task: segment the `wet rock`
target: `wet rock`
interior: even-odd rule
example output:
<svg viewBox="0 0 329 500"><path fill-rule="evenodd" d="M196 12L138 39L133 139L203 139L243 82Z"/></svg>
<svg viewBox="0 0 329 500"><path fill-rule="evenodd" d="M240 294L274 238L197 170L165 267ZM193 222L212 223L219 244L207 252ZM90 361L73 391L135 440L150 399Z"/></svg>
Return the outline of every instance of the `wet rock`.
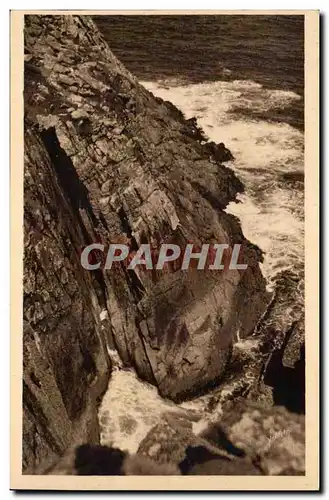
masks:
<svg viewBox="0 0 329 500"><path fill-rule="evenodd" d="M243 339L237 338L233 346L232 354L230 362L219 386L214 388L208 402L208 411L219 411L236 398L242 397L254 401L261 401L265 406L284 405L289 411L303 413L305 406L305 390L304 321L302 285L303 278L291 272L285 272L276 277L276 287L268 306L252 335Z"/></svg>
<svg viewBox="0 0 329 500"><path fill-rule="evenodd" d="M193 433L191 423L185 422L185 425L164 421L164 422L153 427L141 443L138 450L138 454L146 456L159 463L169 463L178 464L184 460L187 447L191 445L198 445L199 442Z"/></svg>
<svg viewBox="0 0 329 500"><path fill-rule="evenodd" d="M220 163L234 160L234 157L227 147L225 147L224 143L221 143L217 144L214 142L208 142L205 146L205 148L212 159Z"/></svg>

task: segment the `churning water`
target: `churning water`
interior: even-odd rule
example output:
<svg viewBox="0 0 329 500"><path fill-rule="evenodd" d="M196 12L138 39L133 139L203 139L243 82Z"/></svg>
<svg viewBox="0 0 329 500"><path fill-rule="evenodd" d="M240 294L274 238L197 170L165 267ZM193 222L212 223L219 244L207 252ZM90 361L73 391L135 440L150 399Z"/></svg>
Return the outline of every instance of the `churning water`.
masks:
<svg viewBox="0 0 329 500"><path fill-rule="evenodd" d="M298 272L303 268L304 254L304 192L303 177L304 173L303 154L304 137L302 132L288 124L255 118L253 114L286 107L300 101L301 97L292 91L285 91L265 89L259 83L238 80L231 82L211 82L189 85L178 85L176 80L173 86L168 82L142 82L145 87L159 97L172 102L183 111L187 118L195 116L208 137L215 142L224 142L234 155L236 161L228 163L245 185L245 193L239 196L240 203L230 203L226 211L239 217L245 236L260 247L265 252L262 270L269 282L280 271L293 268Z"/></svg>

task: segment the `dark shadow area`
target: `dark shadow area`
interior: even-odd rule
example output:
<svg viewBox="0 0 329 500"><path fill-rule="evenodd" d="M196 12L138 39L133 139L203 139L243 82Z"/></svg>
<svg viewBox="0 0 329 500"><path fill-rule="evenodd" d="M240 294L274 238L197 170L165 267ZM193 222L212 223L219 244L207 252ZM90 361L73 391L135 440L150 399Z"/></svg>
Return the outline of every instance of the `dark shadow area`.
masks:
<svg viewBox="0 0 329 500"><path fill-rule="evenodd" d="M214 453L206 447L202 446L188 446L186 449L186 455L184 459L180 462L178 466L182 473L182 474L186 475L194 465L198 464L202 464L207 461L218 459L225 460L230 460L219 455Z"/></svg>
<svg viewBox="0 0 329 500"><path fill-rule="evenodd" d="M123 468L123 464L127 454L123 452L120 449L112 448L106 446L85 444L78 447L76 451L75 464L76 473L79 475L124 475Z"/></svg>
<svg viewBox="0 0 329 500"><path fill-rule="evenodd" d="M253 463L243 459L230 459L214 453L210 450L203 446L188 446L186 450L186 456L182 462L180 462L179 467L183 475L261 475L261 471Z"/></svg>
<svg viewBox="0 0 329 500"><path fill-rule="evenodd" d="M269 386L273 387L273 400L275 405L285 406L289 411L297 413L305 413L305 347L303 344L300 350L300 358L295 364L293 368L285 367L282 362L282 358L283 352L280 350L273 353L264 376L264 383Z"/></svg>

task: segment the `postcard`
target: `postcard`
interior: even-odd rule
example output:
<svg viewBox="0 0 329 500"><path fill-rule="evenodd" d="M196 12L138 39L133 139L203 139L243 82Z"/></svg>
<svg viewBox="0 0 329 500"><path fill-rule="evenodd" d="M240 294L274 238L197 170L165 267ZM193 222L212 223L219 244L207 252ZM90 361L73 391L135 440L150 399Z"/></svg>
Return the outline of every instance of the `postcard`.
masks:
<svg viewBox="0 0 329 500"><path fill-rule="evenodd" d="M17 490L130 490L134 491L227 490L319 490L319 82L319 11L11 11L11 488Z"/></svg>

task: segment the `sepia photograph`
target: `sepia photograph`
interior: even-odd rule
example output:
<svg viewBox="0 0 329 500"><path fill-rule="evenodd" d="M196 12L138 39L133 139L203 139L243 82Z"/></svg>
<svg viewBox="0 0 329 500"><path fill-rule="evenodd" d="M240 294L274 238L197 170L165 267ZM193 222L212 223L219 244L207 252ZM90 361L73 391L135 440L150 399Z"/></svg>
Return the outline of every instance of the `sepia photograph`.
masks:
<svg viewBox="0 0 329 500"><path fill-rule="evenodd" d="M182 12L17 12L11 12L12 32L12 168L12 242L15 237L14 312L12 304L12 488L17 489L116 489L127 490L214 489L318 489L318 318L317 305L318 199L317 112L318 72L318 12ZM312 257L306 258L309 243Z"/></svg>

